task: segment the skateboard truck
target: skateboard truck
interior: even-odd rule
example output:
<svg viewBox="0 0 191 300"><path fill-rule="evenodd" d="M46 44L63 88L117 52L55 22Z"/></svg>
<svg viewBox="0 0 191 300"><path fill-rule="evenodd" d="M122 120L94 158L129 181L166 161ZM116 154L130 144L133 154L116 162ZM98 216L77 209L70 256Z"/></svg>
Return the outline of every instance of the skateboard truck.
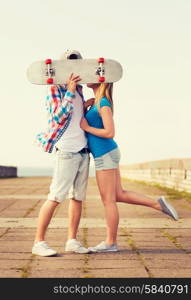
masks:
<svg viewBox="0 0 191 300"><path fill-rule="evenodd" d="M99 75L99 82L104 82L105 80L104 73L105 75L105 70L103 65L105 61L105 59L101 57L101 58L98 59L99 66L98 67L96 71L96 75Z"/></svg>
<svg viewBox="0 0 191 300"><path fill-rule="evenodd" d="M46 76L48 76L47 83L48 84L53 84L53 78L52 78L55 74L55 72L53 68L51 68L52 61L51 59L47 59L46 58L45 63L47 66Z"/></svg>

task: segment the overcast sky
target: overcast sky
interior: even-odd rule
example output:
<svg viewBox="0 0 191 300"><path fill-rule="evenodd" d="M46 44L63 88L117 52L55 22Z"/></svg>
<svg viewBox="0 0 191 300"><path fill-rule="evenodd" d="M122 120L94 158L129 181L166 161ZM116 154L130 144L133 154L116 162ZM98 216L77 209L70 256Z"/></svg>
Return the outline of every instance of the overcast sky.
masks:
<svg viewBox="0 0 191 300"><path fill-rule="evenodd" d="M46 87L33 85L27 81L26 72L27 66L34 61L48 58L57 59L67 49L75 49L80 51L84 58L96 58L101 56L117 60L123 65L123 78L114 85L114 103L116 131L115 139L119 145L122 155L121 164L127 164L146 161L172 158L191 157L191 140L190 136L191 120L191 8L191 0L104 0L89 1L35 0L31 1L23 0L11 1L1 1L0 8L1 92L1 115L0 119L1 137L0 164L5 165L28 166L52 166L52 155L43 152L37 147L33 143L36 134L46 128L46 118L45 103ZM93 96L92 92L85 87L84 92L86 97Z"/></svg>

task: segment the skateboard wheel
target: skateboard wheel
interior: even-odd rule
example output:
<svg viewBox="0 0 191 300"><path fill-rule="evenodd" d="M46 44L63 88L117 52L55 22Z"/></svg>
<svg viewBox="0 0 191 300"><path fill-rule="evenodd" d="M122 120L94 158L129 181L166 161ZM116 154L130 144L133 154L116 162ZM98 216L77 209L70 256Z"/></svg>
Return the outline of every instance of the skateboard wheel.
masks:
<svg viewBox="0 0 191 300"><path fill-rule="evenodd" d="M105 77L101 77L100 75L99 79L99 82L104 82L105 81Z"/></svg>
<svg viewBox="0 0 191 300"><path fill-rule="evenodd" d="M45 62L45 64L51 64L52 62L52 60L50 59L46 59Z"/></svg>
<svg viewBox="0 0 191 300"><path fill-rule="evenodd" d="M52 84L53 82L53 78L48 78L47 81L48 84Z"/></svg>
<svg viewBox="0 0 191 300"><path fill-rule="evenodd" d="M104 63L104 58L102 57L98 59L99 64L100 63Z"/></svg>

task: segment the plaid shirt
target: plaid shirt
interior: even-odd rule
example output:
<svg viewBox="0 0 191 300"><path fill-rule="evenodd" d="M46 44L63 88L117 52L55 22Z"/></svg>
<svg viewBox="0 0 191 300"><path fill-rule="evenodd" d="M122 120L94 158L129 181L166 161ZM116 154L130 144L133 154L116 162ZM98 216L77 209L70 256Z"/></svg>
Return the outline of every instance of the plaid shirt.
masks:
<svg viewBox="0 0 191 300"><path fill-rule="evenodd" d="M76 95L66 90L66 85L52 85L48 87L48 94L46 98L46 107L48 114L48 125L47 132L43 132L39 133L36 137L36 141L38 146L42 147L45 152L51 153L56 143L64 133L69 125L71 120L74 107L72 102ZM82 91L82 86L78 85L77 87L77 91L81 97L84 103L84 99Z"/></svg>

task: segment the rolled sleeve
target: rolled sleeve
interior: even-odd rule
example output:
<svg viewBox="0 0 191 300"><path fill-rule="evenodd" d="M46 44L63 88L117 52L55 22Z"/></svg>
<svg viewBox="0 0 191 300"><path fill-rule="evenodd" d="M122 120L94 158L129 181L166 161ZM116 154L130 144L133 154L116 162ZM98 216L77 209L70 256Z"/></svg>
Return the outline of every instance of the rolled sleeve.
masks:
<svg viewBox="0 0 191 300"><path fill-rule="evenodd" d="M47 103L47 108L54 121L59 124L62 124L68 116L73 110L74 106L72 101L74 97L75 99L75 94L72 93L68 91L67 90L64 96L65 97L62 97L59 90L57 86L53 85L55 86L50 86L48 90Z"/></svg>

